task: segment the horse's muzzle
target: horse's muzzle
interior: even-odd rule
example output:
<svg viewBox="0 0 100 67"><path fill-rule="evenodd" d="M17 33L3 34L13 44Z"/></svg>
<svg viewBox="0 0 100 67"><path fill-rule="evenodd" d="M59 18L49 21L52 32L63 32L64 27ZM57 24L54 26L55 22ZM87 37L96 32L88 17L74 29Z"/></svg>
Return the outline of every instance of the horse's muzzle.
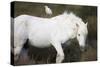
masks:
<svg viewBox="0 0 100 67"><path fill-rule="evenodd" d="M87 50L86 46L81 46L80 49L82 52L88 51Z"/></svg>

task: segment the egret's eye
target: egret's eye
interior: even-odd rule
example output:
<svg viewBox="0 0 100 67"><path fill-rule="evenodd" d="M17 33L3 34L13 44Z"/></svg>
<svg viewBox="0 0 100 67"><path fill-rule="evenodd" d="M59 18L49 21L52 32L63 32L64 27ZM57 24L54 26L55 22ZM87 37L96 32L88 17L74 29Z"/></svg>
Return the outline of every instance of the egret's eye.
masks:
<svg viewBox="0 0 100 67"><path fill-rule="evenodd" d="M80 34L77 35L80 36Z"/></svg>

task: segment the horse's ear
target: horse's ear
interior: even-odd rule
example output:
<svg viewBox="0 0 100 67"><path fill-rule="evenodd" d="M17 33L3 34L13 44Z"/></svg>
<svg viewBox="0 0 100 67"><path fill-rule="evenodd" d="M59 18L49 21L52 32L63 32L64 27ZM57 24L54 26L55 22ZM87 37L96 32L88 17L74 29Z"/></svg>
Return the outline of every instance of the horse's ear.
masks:
<svg viewBox="0 0 100 67"><path fill-rule="evenodd" d="M87 21L85 25L86 25L87 27L88 23Z"/></svg>

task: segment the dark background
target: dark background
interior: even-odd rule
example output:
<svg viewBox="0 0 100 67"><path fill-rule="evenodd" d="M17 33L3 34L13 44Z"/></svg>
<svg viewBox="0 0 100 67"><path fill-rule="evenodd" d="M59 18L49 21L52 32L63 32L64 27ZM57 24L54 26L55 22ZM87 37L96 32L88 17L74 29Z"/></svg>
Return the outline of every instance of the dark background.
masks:
<svg viewBox="0 0 100 67"><path fill-rule="evenodd" d="M88 22L88 31L87 44L86 51L82 52L81 51L78 43L76 39L70 40L71 41L64 43L67 44L71 44L68 46L62 46L64 50L65 56L65 58L63 62L74 62L79 61L77 62L82 61L93 61L97 60L97 7L95 6L87 6L77 5L73 5L57 4L43 3L39 3L23 2L12 2L11 9L12 10L11 13L11 17L15 18L16 17L23 14L31 15L39 17L46 17L48 18L56 16L63 13L64 11L71 12L72 12L78 16L82 18L85 23ZM30 45L30 44L27 39L27 41L24 46L20 55L20 57L18 61L19 62L14 62L15 65L30 64L42 64L51 63L55 63L56 57L56 50L51 46L52 47L42 49L31 46ZM46 14L45 11L44 6L47 5L48 7L52 9L53 14L51 16ZM26 46L27 45L29 46Z"/></svg>

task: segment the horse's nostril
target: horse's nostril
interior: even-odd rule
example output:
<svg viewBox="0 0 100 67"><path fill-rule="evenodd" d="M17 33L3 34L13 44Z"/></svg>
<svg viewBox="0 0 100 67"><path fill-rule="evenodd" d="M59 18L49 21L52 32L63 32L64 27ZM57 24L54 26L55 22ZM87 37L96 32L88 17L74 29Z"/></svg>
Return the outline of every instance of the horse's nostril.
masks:
<svg viewBox="0 0 100 67"><path fill-rule="evenodd" d="M83 52L87 51L87 48L85 47L80 47L80 50Z"/></svg>
<svg viewBox="0 0 100 67"><path fill-rule="evenodd" d="M83 53L85 51L85 47L81 46L80 49Z"/></svg>

